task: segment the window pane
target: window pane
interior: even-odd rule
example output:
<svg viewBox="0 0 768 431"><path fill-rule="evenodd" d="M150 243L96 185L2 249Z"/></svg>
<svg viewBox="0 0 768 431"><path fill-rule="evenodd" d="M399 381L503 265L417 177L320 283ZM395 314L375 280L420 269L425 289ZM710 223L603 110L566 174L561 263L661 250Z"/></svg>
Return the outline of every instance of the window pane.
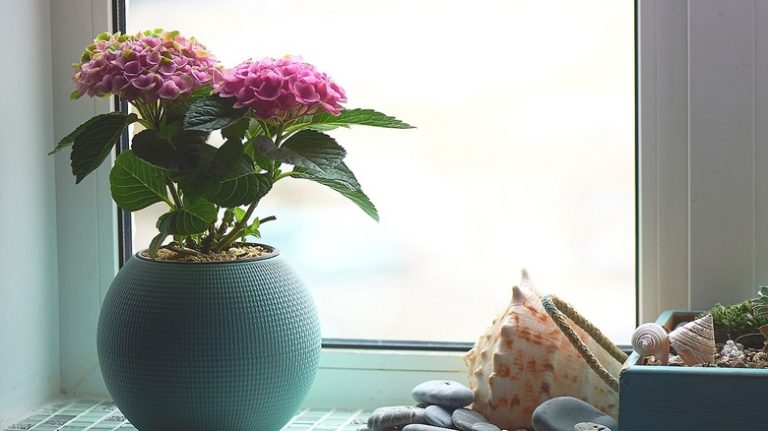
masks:
<svg viewBox="0 0 768 431"><path fill-rule="evenodd" d="M299 55L333 77L348 92L348 107L371 107L419 127L408 131L358 128L331 132L350 154L346 160L381 213L381 223L375 223L344 198L316 184L292 179L280 182L259 207L259 216L277 215L278 221L263 225L263 242L276 246L290 258L311 287L319 307L325 337L459 341L473 341L510 299L512 285L519 281L521 268L527 268L541 291L555 293L568 300L618 342L627 342L635 323L634 112L634 7L632 1L594 0L361 1L357 0L207 1L129 1L128 31L162 27L195 36L230 67L249 57ZM136 213L134 249L145 249L154 233L155 213Z"/></svg>

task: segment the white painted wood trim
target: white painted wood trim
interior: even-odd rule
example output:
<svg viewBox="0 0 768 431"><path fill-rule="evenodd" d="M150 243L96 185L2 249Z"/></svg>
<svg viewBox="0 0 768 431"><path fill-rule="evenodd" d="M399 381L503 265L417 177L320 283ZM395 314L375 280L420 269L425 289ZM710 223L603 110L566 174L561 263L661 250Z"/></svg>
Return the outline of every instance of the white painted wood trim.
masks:
<svg viewBox="0 0 768 431"><path fill-rule="evenodd" d="M705 309L716 303L736 303L754 295L759 284L768 282L768 156L764 119L768 88L768 60L766 56L768 3L752 0L640 0L638 14L639 25L640 231L640 312L642 321L653 321L660 311L667 309Z"/></svg>
<svg viewBox="0 0 768 431"><path fill-rule="evenodd" d="M414 403L410 391L416 385L427 380L444 379L458 381L466 385L468 381L468 375L460 352L430 352L335 349L324 349L321 355L320 366L313 386L304 404L309 407L318 408L352 408L371 409L386 405L409 405Z"/></svg>
<svg viewBox="0 0 768 431"><path fill-rule="evenodd" d="M638 18L639 122L639 193L640 217L639 221L640 321L655 321L659 313L666 309L687 309L689 305L688 258L688 166L687 73L687 0L641 0L638 5Z"/></svg>
<svg viewBox="0 0 768 431"><path fill-rule="evenodd" d="M61 354L61 388L63 392L77 394L93 393L98 395L106 393L98 366L95 343L98 315L102 299L117 270L117 258L116 211L109 192L108 174L111 163L106 163L94 172L80 184L76 185L70 167L68 150L55 155L56 201L58 240L59 295ZM71 64L79 58L84 47L93 40L94 35L111 28L111 0L69 0L51 2L51 15L53 86L54 137L58 140L95 114L109 112L110 100L85 98L72 102L68 96L73 89L70 76Z"/></svg>

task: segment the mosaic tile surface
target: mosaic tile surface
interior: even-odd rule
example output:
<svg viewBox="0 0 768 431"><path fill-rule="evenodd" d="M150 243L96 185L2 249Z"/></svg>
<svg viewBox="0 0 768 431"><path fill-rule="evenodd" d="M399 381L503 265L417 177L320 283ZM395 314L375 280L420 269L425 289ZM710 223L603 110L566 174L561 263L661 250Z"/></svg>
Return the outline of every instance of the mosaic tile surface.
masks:
<svg viewBox="0 0 768 431"><path fill-rule="evenodd" d="M40 409L28 417L3 429L6 431L30 430L43 431L61 430L65 431L102 430L136 430L122 415L112 402L89 400L78 400L57 402ZM282 431L357 431L365 422L371 411L332 409L309 409L301 411L284 427Z"/></svg>

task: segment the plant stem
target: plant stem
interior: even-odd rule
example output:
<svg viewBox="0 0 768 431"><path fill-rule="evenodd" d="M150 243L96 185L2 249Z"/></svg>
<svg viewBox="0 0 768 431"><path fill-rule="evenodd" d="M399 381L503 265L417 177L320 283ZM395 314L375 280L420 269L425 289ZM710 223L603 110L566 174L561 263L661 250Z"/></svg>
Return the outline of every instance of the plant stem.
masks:
<svg viewBox="0 0 768 431"><path fill-rule="evenodd" d="M277 217L273 215L272 215L259 220L259 223L260 225L267 222L277 220Z"/></svg>
<svg viewBox="0 0 768 431"><path fill-rule="evenodd" d="M208 234L201 242L201 253L205 254L209 252L214 239L215 239L216 232L215 227L215 223L211 223L208 228Z"/></svg>
<svg viewBox="0 0 768 431"><path fill-rule="evenodd" d="M215 250L217 253L227 248L238 238L240 233L245 227L248 221L252 215L259 201L255 201L248 208L245 214L241 220L237 222L230 232L225 236Z"/></svg>
<svg viewBox="0 0 768 431"><path fill-rule="evenodd" d="M173 183L170 179L166 177L165 179L168 187L170 191L173 201L176 206L177 209L181 208L182 204L178 194Z"/></svg>
<svg viewBox="0 0 768 431"><path fill-rule="evenodd" d="M201 254L195 250L179 245L169 244L162 247L178 254L194 256L201 256Z"/></svg>
<svg viewBox="0 0 768 431"><path fill-rule="evenodd" d="M226 232L227 229L233 220L234 216L233 210L230 208L226 208L225 212L220 225L216 233L216 240L220 239Z"/></svg>
<svg viewBox="0 0 768 431"><path fill-rule="evenodd" d="M256 207L259 201L257 200L249 205L242 219L235 224L230 232L226 235L215 249L216 252L219 252L231 246L231 245L240 235L240 234L246 226ZM276 130L275 145L279 148L283 135L283 125L278 125ZM274 178L276 176L275 172L279 169L279 165L276 161L272 166L272 170L268 173Z"/></svg>
<svg viewBox="0 0 768 431"><path fill-rule="evenodd" d="M274 178L274 182L276 182L281 179L286 177L290 177L293 176L294 172L292 171L286 171L288 172L283 172L278 175Z"/></svg>

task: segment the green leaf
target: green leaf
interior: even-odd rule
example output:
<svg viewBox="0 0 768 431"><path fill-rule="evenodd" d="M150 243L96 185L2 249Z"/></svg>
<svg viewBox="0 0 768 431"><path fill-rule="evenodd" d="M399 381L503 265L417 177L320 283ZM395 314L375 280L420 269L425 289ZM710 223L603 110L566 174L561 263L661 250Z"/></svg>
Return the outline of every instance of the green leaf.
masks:
<svg viewBox="0 0 768 431"><path fill-rule="evenodd" d="M236 222L240 222L244 217L247 211L241 208L237 207L233 208L233 212Z"/></svg>
<svg viewBox="0 0 768 431"><path fill-rule="evenodd" d="M351 125L362 125L387 128L404 129L414 128L414 127L394 117L386 115L371 109L358 109L346 109L336 116L326 112L315 115L300 122L288 129L288 131L297 130L303 128L307 128L324 131L331 130L340 127L348 127Z"/></svg>
<svg viewBox="0 0 768 431"><path fill-rule="evenodd" d="M246 118L241 118L241 119L225 127L221 131L222 137L225 139L235 139L240 141L244 138L249 127L250 119Z"/></svg>
<svg viewBox="0 0 768 431"><path fill-rule="evenodd" d="M244 116L247 111L247 107L235 108L233 106L236 98L223 98L217 95L213 95L196 101L189 107L184 120L184 128L188 130L212 131L223 128L237 121Z"/></svg>
<svg viewBox="0 0 768 431"><path fill-rule="evenodd" d="M213 153L209 160L204 154L201 154L199 165L200 169L200 176L206 179L216 181L221 179L230 172L237 163L242 160L243 150L242 144L239 140L233 139L229 139Z"/></svg>
<svg viewBox="0 0 768 431"><path fill-rule="evenodd" d="M98 115L93 117L85 122L79 126L71 133L60 140L52 151L47 154L50 155L55 153L69 146L73 143L75 139L85 128L98 121L102 121L102 117L106 116L125 115L117 112L113 112L111 113Z"/></svg>
<svg viewBox="0 0 768 431"><path fill-rule="evenodd" d="M341 162L333 168L320 171L316 170L301 168L294 168L292 177L311 180L328 187L338 192L352 201L374 220L379 221L378 213L374 205L363 191L355 176L345 163Z"/></svg>
<svg viewBox="0 0 768 431"><path fill-rule="evenodd" d="M158 221L158 229L162 232L166 232L173 235L187 235L201 233L207 230L209 224L215 221L217 217L217 213L214 204L204 199L200 199L191 202L186 200L183 204L182 208L171 211L162 215Z"/></svg>
<svg viewBox="0 0 768 431"><path fill-rule="evenodd" d="M256 139L264 139L270 142L266 145L271 145L271 147L274 147L274 143L265 136L261 136L254 139L250 140L245 143L243 150L245 155L251 158L256 164L260 168L266 171L270 169L273 162L269 159L263 157L256 152L255 147L255 143Z"/></svg>
<svg viewBox="0 0 768 431"><path fill-rule="evenodd" d="M253 223L249 224L241 233L241 239L245 242L247 236L253 236L257 238L261 237L259 229L260 225L260 221L257 217Z"/></svg>
<svg viewBox="0 0 768 431"><path fill-rule="evenodd" d="M73 150L70 156L72 171L76 178L76 183L81 182L87 175L98 167L104 160L118 141L125 128L139 118L134 114L125 114L121 112L108 113L96 117L97 119L84 127L74 138Z"/></svg>
<svg viewBox="0 0 768 431"><path fill-rule="evenodd" d="M341 162L346 155L346 151L329 136L313 130L303 130L291 136L279 149L268 137L260 136L254 140L253 147L257 155L273 160L315 170L322 170L331 168Z"/></svg>
<svg viewBox="0 0 768 431"><path fill-rule="evenodd" d="M140 210L158 202L168 202L167 190L163 178L162 171L137 157L132 151L128 150L118 156L110 173L110 187L113 200L121 208L128 211L135 211Z"/></svg>
<svg viewBox="0 0 768 431"><path fill-rule="evenodd" d="M271 190L274 180L268 173L256 173L252 162L248 156L243 155L240 162L235 165L220 183L207 194L208 199L212 202L220 206L230 208L251 204L257 202ZM235 217L238 217L238 208L235 208Z"/></svg>
<svg viewBox="0 0 768 431"><path fill-rule="evenodd" d="M207 139L209 135L208 132L192 131L182 131L180 134L173 137L172 142L176 150L177 156L178 171L183 174L189 174L197 172L199 170L201 154L209 149L215 152L216 148L206 144Z"/></svg>
<svg viewBox="0 0 768 431"><path fill-rule="evenodd" d="M177 163L177 155L169 139L163 136L158 130L152 129L147 129L140 132L133 137L131 146L134 153L137 157L157 167L168 170L173 170L178 168Z"/></svg>

